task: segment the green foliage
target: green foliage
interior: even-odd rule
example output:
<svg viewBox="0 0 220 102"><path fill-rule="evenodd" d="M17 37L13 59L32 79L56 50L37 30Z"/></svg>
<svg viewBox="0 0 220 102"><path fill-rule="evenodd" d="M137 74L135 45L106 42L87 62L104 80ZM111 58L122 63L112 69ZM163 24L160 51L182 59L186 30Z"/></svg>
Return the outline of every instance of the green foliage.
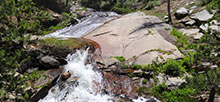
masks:
<svg viewBox="0 0 220 102"><path fill-rule="evenodd" d="M174 36L177 40L177 44L175 45L180 49L178 50L188 49L187 46L189 43L189 37L184 34L183 34L177 30L178 29L173 28L170 34L170 35Z"/></svg>
<svg viewBox="0 0 220 102"><path fill-rule="evenodd" d="M210 12L213 10L217 11L214 16L213 19L215 19L219 21L220 23L220 15L219 17L220 11L220 1L218 0L211 0L211 2L206 5L206 9Z"/></svg>
<svg viewBox="0 0 220 102"><path fill-rule="evenodd" d="M160 1L158 0L142 0L138 1L134 0L78 0L78 2L87 7L89 7L97 9L106 10L110 10L120 13L128 13L133 12L137 10L144 9L149 9L147 10L154 8L152 7L158 6L160 5Z"/></svg>
<svg viewBox="0 0 220 102"><path fill-rule="evenodd" d="M1 20L3 20L1 23L3 30L1 31L12 30L17 27L16 31L21 32L23 32L23 34L28 33L37 34L41 34L44 32L42 31L48 30L48 23L50 26L49 22L52 22L52 17L49 12L48 12L42 8L41 7L37 7L35 3L32 2L32 0L24 0L15 2L15 0L9 0L5 1L2 1L0 9L2 10L0 11L4 11L0 17Z"/></svg>
<svg viewBox="0 0 220 102"><path fill-rule="evenodd" d="M220 8L219 7L220 3L219 5L220 1L218 0L213 0L208 4L206 5L206 9L210 11L212 10L216 10Z"/></svg>
<svg viewBox="0 0 220 102"><path fill-rule="evenodd" d="M43 45L48 45L57 47L62 48L74 48L79 46L84 45L84 43L79 41L78 39L73 39L75 38L70 39L66 39L64 40L56 38L47 38L43 40L40 40L40 43Z"/></svg>
<svg viewBox="0 0 220 102"><path fill-rule="evenodd" d="M111 57L114 58L121 62L124 62L126 59L122 56L115 56Z"/></svg>
<svg viewBox="0 0 220 102"><path fill-rule="evenodd" d="M141 81L143 82L141 83L146 84L147 82L147 80L145 79Z"/></svg>
<svg viewBox="0 0 220 102"><path fill-rule="evenodd" d="M201 0L197 5L199 6L203 6L211 2L213 0Z"/></svg>
<svg viewBox="0 0 220 102"><path fill-rule="evenodd" d="M183 59L180 61L180 65L181 65L185 68L187 72L189 72L193 70L192 67L195 61L194 54L196 53L192 52L188 52L190 53L186 53L189 55L185 55Z"/></svg>
<svg viewBox="0 0 220 102"><path fill-rule="evenodd" d="M144 71L153 71L156 75L160 73L164 73L168 75L175 76L183 76L183 75L186 71L186 69L185 68L189 66L191 66L192 62L190 61L193 59L190 59L187 57L182 58L185 60L178 61L171 59L168 60L164 63L159 63L155 62L151 64L145 65L135 65L129 66L129 68L138 69L140 69Z"/></svg>
<svg viewBox="0 0 220 102"><path fill-rule="evenodd" d="M185 89L179 89L173 90L169 92L170 91L166 91L162 92L162 101L165 102L196 102L196 100L192 97L189 95L193 93L193 92L192 90L188 88L183 88Z"/></svg>
<svg viewBox="0 0 220 102"><path fill-rule="evenodd" d="M149 94L150 93L150 89L146 87L141 87L136 91L139 93Z"/></svg>
<svg viewBox="0 0 220 102"><path fill-rule="evenodd" d="M0 101L4 101L8 99L9 94L10 94L14 93L16 97L17 96L15 100L19 101L27 99L27 97L23 97L24 95L25 82L26 78L20 77L15 77L16 73L16 68L18 68L20 63L26 61L24 60L28 60L26 58L22 58L22 54L24 51L23 46L26 42L28 38L24 38L24 34L29 32L35 27L37 27L36 23L40 23L38 22L34 23L27 20L28 19L29 19L32 14L31 13L35 8L31 9L30 5L34 5L28 0L24 0L17 2L14 1L16 0L7 0L5 1L0 1L0 9L1 13L0 18L0 48L0 78L0 88L1 97ZM26 5L28 6L23 6Z"/></svg>
<svg viewBox="0 0 220 102"><path fill-rule="evenodd" d="M113 6L112 10L119 13L128 13L136 11L135 10L134 8L128 7L130 6L120 2L118 2Z"/></svg>
<svg viewBox="0 0 220 102"><path fill-rule="evenodd" d="M142 8L145 10L149 10L155 7L155 6L159 6L160 5L160 1L156 0L151 0L153 1L149 0L143 0L143 3L147 4Z"/></svg>
<svg viewBox="0 0 220 102"><path fill-rule="evenodd" d="M157 85L151 89L151 93L155 96L160 97L160 94L163 92L168 90L166 85L164 84L166 83L162 83L162 84Z"/></svg>
<svg viewBox="0 0 220 102"><path fill-rule="evenodd" d="M160 70L158 71L163 72L168 75L175 76L182 76L186 71L184 65L183 67L179 61L176 61L172 59L171 59L167 61L163 66L159 68Z"/></svg>
<svg viewBox="0 0 220 102"><path fill-rule="evenodd" d="M32 93L28 93L24 89L30 86L30 84L27 84L27 81L33 81L38 79L41 75L39 71L33 71L32 73L28 74L27 73L22 75L16 72L17 68L19 68L21 63L26 62L31 57L27 56L24 56L24 50L23 46L30 43L28 39L29 39L30 36L25 37L25 35L30 34L43 34L43 32L54 30L54 27L50 28L52 20L50 13L48 12L43 8L38 6L30 0L1 0L0 3L0 13L1 11L0 20L0 73L0 94L1 98L0 101L4 102L4 101L8 100L8 96L12 94L16 97L14 100L9 100L12 101L16 101L18 102L27 100L31 94ZM64 19L67 19L67 21L63 23L59 24L62 26L66 26L65 24L70 21L69 16L70 15L64 14ZM56 28L60 28L62 27L58 27L54 26Z"/></svg>
<svg viewBox="0 0 220 102"><path fill-rule="evenodd" d="M219 80L220 74L220 70L219 68L215 68L217 69L210 70L206 72L198 74L194 74L193 77L189 78L186 78L188 84L184 86L190 88L191 88L195 90L195 95L200 93L206 90L208 90L206 89L211 87L207 87L212 85L214 84L219 85L220 83L220 78ZM216 88L219 89L219 88L220 87Z"/></svg>

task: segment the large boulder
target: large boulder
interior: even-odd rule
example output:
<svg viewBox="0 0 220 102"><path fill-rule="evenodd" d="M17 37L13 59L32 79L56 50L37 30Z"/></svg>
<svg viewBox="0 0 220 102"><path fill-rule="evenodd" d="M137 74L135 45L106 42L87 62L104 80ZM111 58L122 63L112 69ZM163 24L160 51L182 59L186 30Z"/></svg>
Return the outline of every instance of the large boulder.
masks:
<svg viewBox="0 0 220 102"><path fill-rule="evenodd" d="M212 18L214 15L214 14L209 13L207 10L203 10L201 11L191 15L190 17L193 19L194 19L201 22L205 22Z"/></svg>
<svg viewBox="0 0 220 102"><path fill-rule="evenodd" d="M101 27L97 29L85 36L83 37L85 38L93 40L99 44L100 44L102 57L103 57L104 61L104 62L109 60L106 60L112 57L110 56L124 56L128 61L128 59L132 61L134 63L143 65L152 63L152 61L158 58L160 61L165 60L169 58L175 59L180 58L184 57L183 56L178 50L176 46L175 46L170 42L175 42L174 38L168 34L171 33L166 29L171 29L173 28L169 25L163 22L158 18L154 16L147 16L142 12L135 12L137 13L133 13L125 15L120 18L107 23ZM170 52L171 53L166 53L166 52Z"/></svg>
<svg viewBox="0 0 220 102"><path fill-rule="evenodd" d="M189 10L184 7L179 8L176 12L175 15L175 17L178 19L180 19L188 15L189 11L188 13Z"/></svg>
<svg viewBox="0 0 220 102"><path fill-rule="evenodd" d="M55 58L49 56L45 56L40 59L40 63L42 66L42 67L50 69L51 68L58 68L60 66L60 62L55 59Z"/></svg>

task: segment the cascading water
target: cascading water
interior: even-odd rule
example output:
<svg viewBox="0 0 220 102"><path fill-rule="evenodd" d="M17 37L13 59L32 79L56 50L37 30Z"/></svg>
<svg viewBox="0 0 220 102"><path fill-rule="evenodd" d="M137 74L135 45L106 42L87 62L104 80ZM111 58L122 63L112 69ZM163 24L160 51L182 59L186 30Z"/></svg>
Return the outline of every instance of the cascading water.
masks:
<svg viewBox="0 0 220 102"><path fill-rule="evenodd" d="M66 72L71 71L71 75L68 79L64 81L60 74L60 78L58 78L57 83L55 86L50 89L47 96L40 100L38 101L41 102L113 102L111 101L118 102L118 101L121 102L123 99L122 94L117 94L117 95L121 96L119 98L112 95L105 94L101 91L104 90L104 85L102 75L100 72L94 70L94 68L92 64L86 64L88 52L88 50L84 51L78 51L74 54L71 54L67 56L67 58L68 64L64 67L64 71L62 72ZM81 19L79 23L75 25L71 25L62 29L56 31L47 35L44 36L47 37L63 37L80 38L109 21L117 18L121 16L116 13L112 12L102 12L97 11L90 13L85 17ZM139 97L136 99L132 99L131 97L127 97L129 98L129 102L158 102L160 101L154 98L149 98ZM111 83L106 83L105 81L105 84L113 84ZM128 94L129 92L131 90L128 90ZM112 94L115 94L113 91ZM110 87L113 88L115 87Z"/></svg>
<svg viewBox="0 0 220 102"><path fill-rule="evenodd" d="M47 96L43 99L42 99L38 102L111 102L112 98L110 95L104 94L102 92L103 85L102 81L102 77L101 73L98 72L93 70L93 66L90 64L85 64L87 59L88 51L88 50L84 51L77 51L75 54L69 55L67 57L68 64L64 67L64 72L67 71L71 71L73 72L71 76L66 81L62 81L60 77L57 81L57 85L56 85L49 91Z"/></svg>
<svg viewBox="0 0 220 102"><path fill-rule="evenodd" d="M114 19L119 17L120 15L116 14L118 13L112 12L101 12L97 11L92 13L91 13L87 15L87 16L82 19L81 19L79 23L75 25L71 25L68 27L66 27L62 29L56 31L47 35L44 36L46 37L70 37L79 38L89 33L95 29L102 25L106 22Z"/></svg>

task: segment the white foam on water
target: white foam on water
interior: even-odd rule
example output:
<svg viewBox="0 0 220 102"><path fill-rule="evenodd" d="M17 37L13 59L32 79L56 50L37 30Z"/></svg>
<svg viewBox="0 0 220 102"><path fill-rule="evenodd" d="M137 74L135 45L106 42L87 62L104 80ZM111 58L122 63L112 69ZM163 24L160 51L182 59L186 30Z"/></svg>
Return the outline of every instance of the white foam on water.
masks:
<svg viewBox="0 0 220 102"><path fill-rule="evenodd" d="M88 50L84 51L77 51L75 54L69 55L67 57L68 64L64 67L64 71L69 71L70 69L73 73L69 79L62 83L67 86L63 88L59 87L62 84L59 84L59 83L63 82L58 80L58 84L54 86L48 93L48 94L45 98L40 100L39 102L110 102L112 101L112 97L109 95L103 94L101 91L103 87L102 81L102 77L101 73L98 72L93 70L93 66L90 64L85 64L87 59L88 51ZM77 80L75 81L67 81L72 78L77 76Z"/></svg>
<svg viewBox="0 0 220 102"><path fill-rule="evenodd" d="M138 97L137 99L132 99L133 102L161 102L159 100L153 97L151 98Z"/></svg>

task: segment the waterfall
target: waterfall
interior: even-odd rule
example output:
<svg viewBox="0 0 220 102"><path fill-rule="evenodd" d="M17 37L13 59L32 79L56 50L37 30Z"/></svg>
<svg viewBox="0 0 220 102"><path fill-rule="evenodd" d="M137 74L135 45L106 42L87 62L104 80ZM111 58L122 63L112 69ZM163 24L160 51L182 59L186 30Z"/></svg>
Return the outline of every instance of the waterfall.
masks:
<svg viewBox="0 0 220 102"><path fill-rule="evenodd" d="M112 97L110 95L104 94L102 92L103 86L102 79L102 75L100 72L92 70L94 69L92 65L90 64L86 64L86 62L88 54L88 49L85 51L78 51L74 54L72 54L68 55L66 60L68 61L68 64L64 66L64 72L67 71L72 71L72 75L66 81L62 81L60 77L57 81L57 85L56 85L50 89L47 96L43 99L42 99L38 102L110 102L112 101Z"/></svg>

